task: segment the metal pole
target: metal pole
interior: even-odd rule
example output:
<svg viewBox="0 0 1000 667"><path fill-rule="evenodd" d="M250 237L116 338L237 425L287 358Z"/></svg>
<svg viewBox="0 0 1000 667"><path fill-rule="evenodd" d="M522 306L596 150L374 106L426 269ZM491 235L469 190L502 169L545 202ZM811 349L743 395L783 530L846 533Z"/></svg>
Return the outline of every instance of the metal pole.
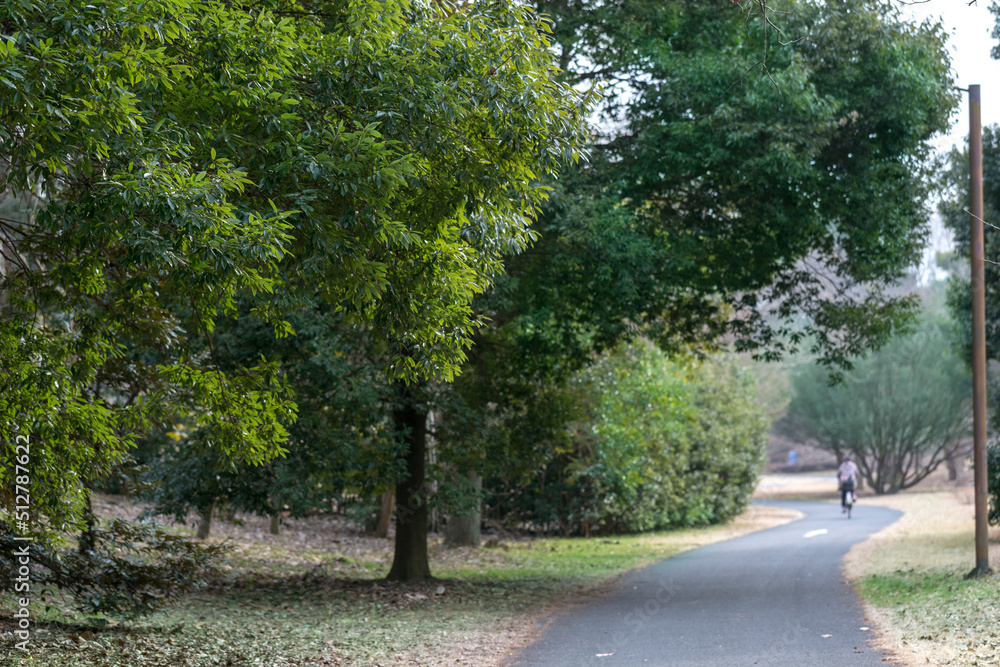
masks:
<svg viewBox="0 0 1000 667"><path fill-rule="evenodd" d="M980 85L969 85L970 120L970 224L972 324L973 406L974 429L975 532L976 548L976 567L969 573L970 577L989 573L987 517L986 422L986 374L984 240L982 219L983 213L983 192L981 106Z"/></svg>

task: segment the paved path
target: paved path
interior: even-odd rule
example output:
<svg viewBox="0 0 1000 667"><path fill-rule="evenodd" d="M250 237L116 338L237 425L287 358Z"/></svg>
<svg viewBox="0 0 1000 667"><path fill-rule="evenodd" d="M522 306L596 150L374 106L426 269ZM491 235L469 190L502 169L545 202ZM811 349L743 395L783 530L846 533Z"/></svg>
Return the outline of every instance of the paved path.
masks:
<svg viewBox="0 0 1000 667"><path fill-rule="evenodd" d="M554 620L539 640L525 649L513 664L517 667L540 666L548 667L621 666L717 667L739 665L802 667L831 667L884 666L883 653L868 646L862 609L856 596L841 576L841 560L851 546L895 521L902 514L886 508L856 505L850 521L840 513L839 504L773 501L765 504L791 508L805 513L807 517L779 527L686 552L625 577L611 592L579 604Z"/></svg>

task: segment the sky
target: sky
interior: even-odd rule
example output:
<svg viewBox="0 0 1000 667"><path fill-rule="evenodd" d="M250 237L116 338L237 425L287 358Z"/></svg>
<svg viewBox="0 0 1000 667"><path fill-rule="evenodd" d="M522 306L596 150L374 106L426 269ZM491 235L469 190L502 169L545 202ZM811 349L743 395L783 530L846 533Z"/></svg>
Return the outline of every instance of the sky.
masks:
<svg viewBox="0 0 1000 667"><path fill-rule="evenodd" d="M984 124L1000 123L1000 62L990 58L990 50L997 41L990 36L994 25L994 17L988 10L991 0L977 0L976 4L969 5L966 0L928 0L921 2L897 1L904 15L909 15L918 20L940 18L949 36L949 49L951 53L958 86L966 88L971 84L980 84L982 97L982 119ZM967 94L963 93L961 106L953 117L954 121L950 133L934 142L939 149L947 150L954 144L964 144L968 133L968 112Z"/></svg>
<svg viewBox="0 0 1000 667"><path fill-rule="evenodd" d="M990 58L990 52L997 40L991 37L995 19L988 9L992 0L980 0L970 5L967 0L927 0L920 2L896 0L904 15L920 21L927 18L941 20L949 37L949 47L957 85L965 89L971 84L979 84L981 88L981 111L983 124L1000 123L1000 61ZM933 278L944 278L943 272L936 266L935 252L952 249L951 231L945 229L936 213L931 219L931 236L918 272L919 282L924 284ZM962 93L960 106L952 118L953 123L949 132L933 141L938 150L946 151L954 145L962 146L966 143L969 129L969 110L967 93Z"/></svg>

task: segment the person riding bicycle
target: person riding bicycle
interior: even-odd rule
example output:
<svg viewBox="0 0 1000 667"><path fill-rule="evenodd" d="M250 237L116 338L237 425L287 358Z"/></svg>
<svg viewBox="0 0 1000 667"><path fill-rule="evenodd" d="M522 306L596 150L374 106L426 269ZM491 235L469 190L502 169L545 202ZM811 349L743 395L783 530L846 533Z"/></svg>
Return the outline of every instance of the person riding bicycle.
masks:
<svg viewBox="0 0 1000 667"><path fill-rule="evenodd" d="M854 463L850 455L846 455L837 472L841 497L842 513L847 512L847 493L853 494L856 488L860 478L860 471L856 463ZM852 494L852 502L854 496Z"/></svg>

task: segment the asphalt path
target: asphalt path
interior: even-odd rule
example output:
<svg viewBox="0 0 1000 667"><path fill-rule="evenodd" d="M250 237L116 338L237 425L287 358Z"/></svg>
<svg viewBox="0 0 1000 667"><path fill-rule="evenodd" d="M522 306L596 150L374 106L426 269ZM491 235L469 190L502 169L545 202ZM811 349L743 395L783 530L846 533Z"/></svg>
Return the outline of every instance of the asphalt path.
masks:
<svg viewBox="0 0 1000 667"><path fill-rule="evenodd" d="M745 665L804 667L884 666L886 654L867 645L871 637L857 596L842 577L842 559L851 546L894 522L902 513L886 508L856 505L851 519L840 513L839 504L771 501L763 503L803 511L805 518L775 528L693 550L627 575L607 593L581 602L550 622L540 639L526 648L513 662L514 667L653 666L690 667Z"/></svg>

